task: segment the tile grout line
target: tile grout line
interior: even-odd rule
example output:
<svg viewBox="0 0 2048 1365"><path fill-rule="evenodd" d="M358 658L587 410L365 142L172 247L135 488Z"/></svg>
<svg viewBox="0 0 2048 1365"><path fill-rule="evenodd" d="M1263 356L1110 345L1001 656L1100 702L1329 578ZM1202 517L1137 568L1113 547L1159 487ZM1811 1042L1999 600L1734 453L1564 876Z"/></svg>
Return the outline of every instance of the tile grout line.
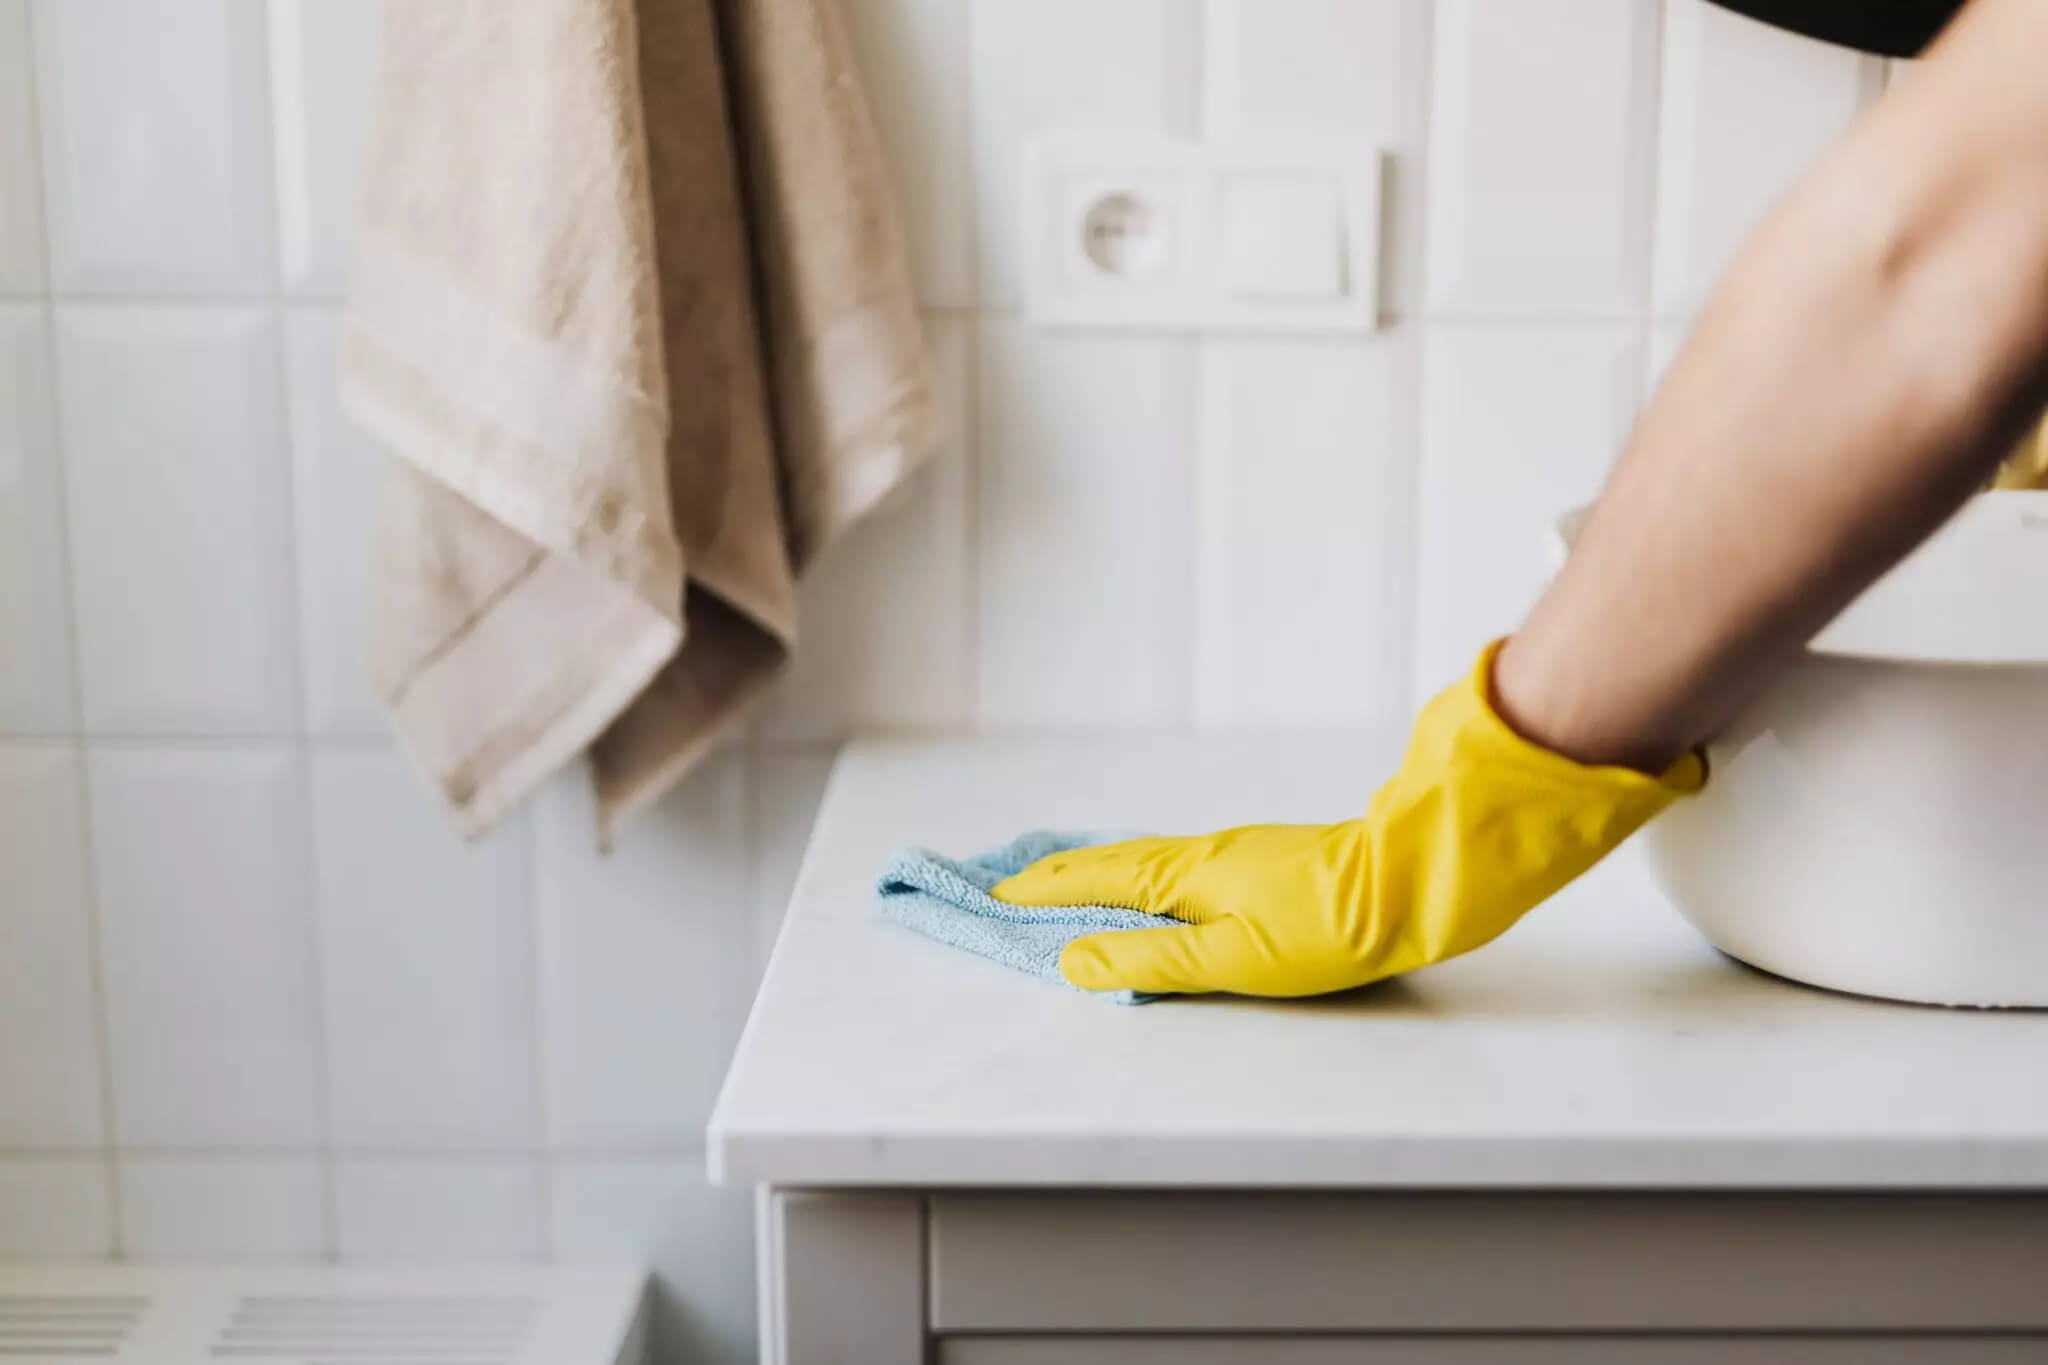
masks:
<svg viewBox="0 0 2048 1365"><path fill-rule="evenodd" d="M1161 616L1172 621L1177 638L1169 643L1174 662L1170 692L1164 699L1170 728L1186 734L1195 728L1197 712L1197 649L1200 641L1202 606L1196 580L1200 567L1204 472L1206 359L1214 343L1209 335L1195 330L1166 343L1174 416L1169 425L1181 457L1176 463L1185 475L1178 496L1177 518L1185 533L1170 538L1174 560L1168 572L1180 590L1180 602ZM1181 107L1169 113L1169 122L1179 126L1184 136L1199 141L1209 136L1207 84L1216 0L1202 0L1201 5L1180 11L1175 31L1168 36L1181 50L1183 73L1176 99Z"/></svg>
<svg viewBox="0 0 2048 1365"><path fill-rule="evenodd" d="M290 622L293 728L289 741L295 758L300 806L301 872L304 879L303 913L306 937L317 1148L322 1211L322 1260L338 1258L338 1199L333 1156L333 1106L325 944L320 911L322 900L307 692L305 584L300 561L304 529L298 521L299 472L296 460L298 407L289 369L293 321L282 279L285 268L280 218L282 140L276 118L284 36L279 5L266 3L262 16L262 126L269 178L266 219L272 255L268 304L275 318L272 368L279 413L286 536L285 588Z"/></svg>
<svg viewBox="0 0 2048 1365"><path fill-rule="evenodd" d="M1425 392L1429 335L1441 321L1429 317L1426 307L1431 238L1428 211L1432 176L1437 34L1435 0L1411 0L1404 14L1403 57L1410 60L1411 74L1405 77L1399 121L1413 148L1414 165L1409 176L1396 180L1397 185L1412 183L1413 205L1400 220L1413 244L1415 304L1405 340L1406 378L1401 405L1407 482L1400 554L1405 575L1399 619L1400 657L1395 728L1399 730L1419 705L1417 680L1424 583L1423 522L1427 466ZM1399 328L1405 323L1397 313L1388 325Z"/></svg>
<svg viewBox="0 0 2048 1365"><path fill-rule="evenodd" d="M1633 282L1636 308L1631 321L1634 381L1629 387L1631 405L1620 435L1624 444L1647 407L1653 388L1650 376L1657 318L1656 283L1662 166L1663 84L1668 7L1664 0L1651 0L1647 34L1638 39L1640 69L1634 79L1635 98L1639 101L1631 153L1633 178L1639 182L1633 189L1632 249L1637 277ZM1621 452L1619 444L1610 458L1610 468Z"/></svg>
<svg viewBox="0 0 2048 1365"><path fill-rule="evenodd" d="M61 366L57 325L55 251L50 224L52 181L44 138L45 123L37 30L37 5L22 6L27 46L27 82L32 127L29 139L37 183L44 291L41 297L48 391L44 396L56 476L54 518L62 563L66 644L69 654L69 698L74 722L81 732L70 742L77 792L78 846L75 852L82 875L85 946L89 992L96 1030L95 1053L101 1133L98 1153L107 1200L106 1243L108 1257L120 1260L125 1249L117 1145L118 1117L112 1058L111 1003L106 981L100 894L90 786L83 665L70 508L72 491L61 400Z"/></svg>
<svg viewBox="0 0 2048 1365"><path fill-rule="evenodd" d="M529 802L519 815L515 833L523 842L524 866L522 909L528 949L528 977L526 991L526 1035L533 1092L531 1118L536 1159L533 1172L536 1224L534 1249L538 1261L548 1264L554 1260L553 1209L555 1195L553 1139L554 1125L549 1079L544 973L545 936L541 925L539 836L533 803Z"/></svg>
<svg viewBox="0 0 2048 1365"><path fill-rule="evenodd" d="M988 320L982 306L982 250L975 128L979 126L980 83L977 79L976 39L980 6L972 0L960 0L960 51L954 54L961 73L963 121L968 131L962 139L961 226L966 238L964 256L966 309L961 320L962 339L959 429L963 470L961 530L965 550L962 646L965 655L959 718L961 729L978 733L982 722L983 659L981 610L985 583L981 500L984 476L982 428L983 398L983 332Z"/></svg>

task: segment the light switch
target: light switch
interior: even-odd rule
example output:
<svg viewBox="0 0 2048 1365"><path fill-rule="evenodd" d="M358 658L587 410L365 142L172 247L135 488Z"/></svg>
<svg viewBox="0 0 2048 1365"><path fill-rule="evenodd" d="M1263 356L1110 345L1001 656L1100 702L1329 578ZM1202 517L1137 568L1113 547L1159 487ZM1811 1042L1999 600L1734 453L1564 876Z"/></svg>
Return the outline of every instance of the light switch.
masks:
<svg viewBox="0 0 2048 1365"><path fill-rule="evenodd" d="M1028 317L1043 326L1320 333L1369 331L1377 325L1381 149L1355 140L1295 136L1259 142L1213 143L1078 130L1042 136L1027 143L1024 195Z"/></svg>
<svg viewBox="0 0 2048 1365"><path fill-rule="evenodd" d="M1300 176L1245 174L1226 176L1221 182L1222 284L1230 293L1297 299L1329 299L1343 296L1345 280L1343 207L1338 187L1329 180Z"/></svg>

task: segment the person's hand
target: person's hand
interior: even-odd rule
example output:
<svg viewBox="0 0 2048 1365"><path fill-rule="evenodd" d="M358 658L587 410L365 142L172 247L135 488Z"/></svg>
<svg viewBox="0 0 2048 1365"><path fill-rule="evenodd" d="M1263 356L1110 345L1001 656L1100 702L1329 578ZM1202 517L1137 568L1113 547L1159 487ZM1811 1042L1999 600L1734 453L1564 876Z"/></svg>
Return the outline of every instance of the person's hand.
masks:
<svg viewBox="0 0 2048 1365"><path fill-rule="evenodd" d="M1582 766L1521 739L1497 716L1489 697L1494 648L1487 649L1470 675L1422 710L1400 771L1374 797L1364 818L1324 826L1252 825L1193 838L1148 838L1064 852L1043 859L993 888L997 899L1035 906L1110 905L1146 911L1182 921L1173 927L1088 935L1068 944L1059 961L1063 975L1082 988L1167 993L1231 992L1266 996L1300 996L1349 988L1432 964L1481 946L1592 865L1678 795L1698 790L1706 777L1702 758L1690 754L1659 778L1626 768Z"/></svg>

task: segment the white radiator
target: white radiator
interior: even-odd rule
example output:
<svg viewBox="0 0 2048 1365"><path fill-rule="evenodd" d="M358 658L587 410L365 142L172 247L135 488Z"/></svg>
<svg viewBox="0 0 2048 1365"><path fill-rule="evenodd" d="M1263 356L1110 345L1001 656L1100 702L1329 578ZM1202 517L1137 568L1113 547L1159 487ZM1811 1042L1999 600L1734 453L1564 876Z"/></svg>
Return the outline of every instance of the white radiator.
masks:
<svg viewBox="0 0 2048 1365"><path fill-rule="evenodd" d="M0 1266L0 1365L379 1365L645 1365L644 1273L638 1269L376 1270L339 1267L240 1270L133 1266Z"/></svg>

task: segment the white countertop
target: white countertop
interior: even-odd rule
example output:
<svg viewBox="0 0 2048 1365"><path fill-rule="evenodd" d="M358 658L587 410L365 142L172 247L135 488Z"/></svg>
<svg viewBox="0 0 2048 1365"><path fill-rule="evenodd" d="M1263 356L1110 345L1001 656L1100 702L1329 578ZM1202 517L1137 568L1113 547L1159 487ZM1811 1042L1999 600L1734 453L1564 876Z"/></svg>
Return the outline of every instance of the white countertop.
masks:
<svg viewBox="0 0 2048 1365"><path fill-rule="evenodd" d="M1399 981L1323 1000L1278 1003L1207 997L1123 1008L920 938L880 918L872 885L889 852L905 843L973 853L1028 827L1136 827L1185 832L1244 821L1341 819L1360 808L1390 757L1360 740L1314 736L856 744L838 762L779 942L709 1128L713 1176L733 1184L1339 1187L2048 1187L2048 1014L1953 1012L1840 998L1768 979L1722 959L1667 907L1626 852L1482 952Z"/></svg>

